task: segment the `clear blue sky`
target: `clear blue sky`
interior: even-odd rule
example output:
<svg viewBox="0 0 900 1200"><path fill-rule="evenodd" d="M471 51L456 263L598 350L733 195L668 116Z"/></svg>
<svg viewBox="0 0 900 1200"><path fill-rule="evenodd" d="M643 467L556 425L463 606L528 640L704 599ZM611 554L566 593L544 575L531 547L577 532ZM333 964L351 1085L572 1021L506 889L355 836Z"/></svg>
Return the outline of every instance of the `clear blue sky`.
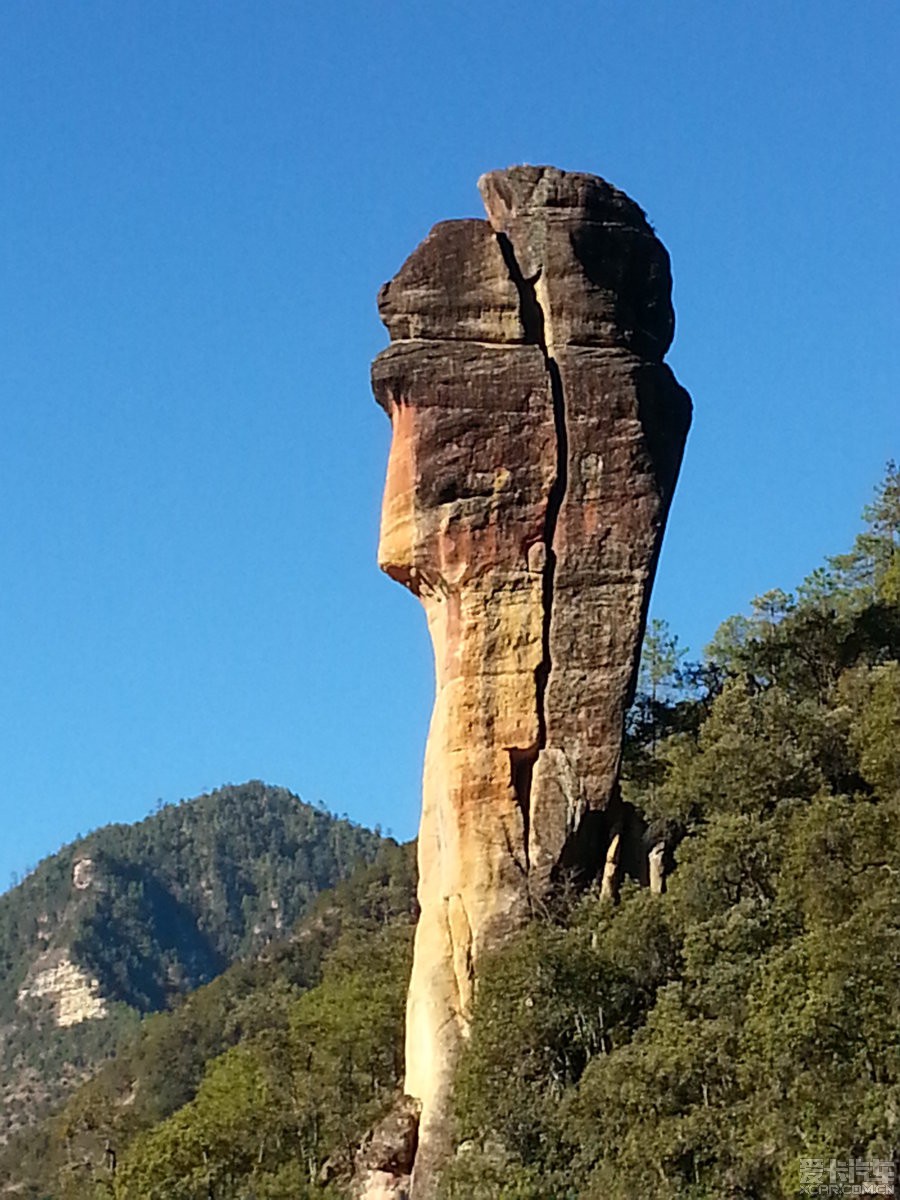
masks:
<svg viewBox="0 0 900 1200"><path fill-rule="evenodd" d="M368 361L386 341L374 305L376 291L437 219L481 213L474 181L483 170L526 160L600 173L645 206L673 257L678 333L669 361L695 398L695 420L653 606L699 652L720 620L772 585L789 586L848 541L887 457L900 454L898 297L900 10L894 0L536 2L515 5L211 0L5 0L0 7L0 772L3 817L0 883L80 832L222 784L258 776L406 838L414 832L432 683L427 630L414 600L376 571L375 544L389 426L368 392Z"/></svg>

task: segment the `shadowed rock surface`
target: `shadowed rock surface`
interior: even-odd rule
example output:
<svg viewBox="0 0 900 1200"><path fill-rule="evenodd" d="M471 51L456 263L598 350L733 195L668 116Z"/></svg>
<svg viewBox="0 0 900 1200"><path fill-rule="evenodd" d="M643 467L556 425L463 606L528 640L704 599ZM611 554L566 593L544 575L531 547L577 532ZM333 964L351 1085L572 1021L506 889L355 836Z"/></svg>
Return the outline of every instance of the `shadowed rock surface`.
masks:
<svg viewBox="0 0 900 1200"><path fill-rule="evenodd" d="M392 1110L373 1130L356 1156L354 1194L366 1200L409 1200L412 1171L416 1155L420 1110L420 1102L404 1094L397 1102Z"/></svg>
<svg viewBox="0 0 900 1200"><path fill-rule="evenodd" d="M426 753L419 849L421 911L407 1011L407 1092L423 1106L411 1191L415 1200L430 1200L437 1169L449 1151L448 1092L460 1041L465 1036L479 957L519 928L565 872L614 890L620 862L628 855L617 792L624 714L632 695L650 588L690 420L691 402L663 362L674 329L668 256L638 205L599 178L542 167L517 167L484 175L479 184L489 219L439 223L379 295L379 308L392 343L373 363L373 392L392 420L393 436L384 497L379 560L383 570L416 593L425 607L435 653L436 697Z"/></svg>

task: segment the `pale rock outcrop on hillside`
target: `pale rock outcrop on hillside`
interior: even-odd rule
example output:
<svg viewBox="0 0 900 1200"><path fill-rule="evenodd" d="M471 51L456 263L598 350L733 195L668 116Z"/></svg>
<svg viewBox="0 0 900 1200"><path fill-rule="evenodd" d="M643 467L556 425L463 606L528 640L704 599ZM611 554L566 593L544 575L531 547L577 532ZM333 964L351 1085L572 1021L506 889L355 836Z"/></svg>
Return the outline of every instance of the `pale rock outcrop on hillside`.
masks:
<svg viewBox="0 0 900 1200"><path fill-rule="evenodd" d="M37 962L26 984L18 992L18 1003L25 1006L30 1001L49 1001L53 1007L54 1020L57 1026L66 1027L88 1020L101 1018L107 1015L107 1005L100 991L98 981L71 960L67 952L47 955Z"/></svg>

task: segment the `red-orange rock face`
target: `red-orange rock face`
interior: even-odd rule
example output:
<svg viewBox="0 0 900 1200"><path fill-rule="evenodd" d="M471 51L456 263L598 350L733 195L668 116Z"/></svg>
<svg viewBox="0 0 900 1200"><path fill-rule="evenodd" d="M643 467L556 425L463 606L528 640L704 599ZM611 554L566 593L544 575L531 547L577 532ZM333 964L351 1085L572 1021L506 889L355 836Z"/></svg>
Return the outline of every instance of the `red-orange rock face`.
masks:
<svg viewBox="0 0 900 1200"><path fill-rule="evenodd" d="M651 582L690 419L690 400L662 361L673 333L668 257L637 205L597 177L520 166L484 176L480 184L489 219L439 223L380 294L378 307L393 341L373 364L373 388L394 426L378 552L382 568L416 593L425 607L435 651L436 696L425 762L419 853L421 911L407 1013L407 1091L423 1105L412 1193L419 1200L432 1195L435 1168L447 1150L446 1105L455 1058L466 1030L479 956L518 928L564 870L600 878L611 842L618 854L616 794L625 708L630 700Z"/></svg>

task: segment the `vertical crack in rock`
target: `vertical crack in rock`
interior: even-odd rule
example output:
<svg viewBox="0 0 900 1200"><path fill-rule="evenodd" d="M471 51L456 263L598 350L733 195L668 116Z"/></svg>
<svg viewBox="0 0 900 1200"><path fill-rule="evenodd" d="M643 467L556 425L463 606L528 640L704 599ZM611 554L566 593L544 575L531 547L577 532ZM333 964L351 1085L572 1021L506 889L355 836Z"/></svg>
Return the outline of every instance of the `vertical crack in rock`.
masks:
<svg viewBox="0 0 900 1200"><path fill-rule="evenodd" d="M536 745L529 748L510 748L511 782L523 819L524 855L526 874L530 869L531 786L537 762L547 743L546 694L552 667L551 630L557 557L554 548L555 535L568 484L568 466L569 450L564 389L558 363L551 354L547 339L545 313L536 293L540 270L531 278L525 278L519 265L512 242L507 234L499 231L496 236L505 265L518 294L521 320L526 343L537 345L542 352L550 390L556 445L556 472L547 496L543 535L545 554L542 577L542 659L535 669L535 686L538 733Z"/></svg>
<svg viewBox="0 0 900 1200"><path fill-rule="evenodd" d="M457 994L457 1010L454 1017L461 1021L468 1021L471 1016L471 1007L473 983L472 944L472 927L462 893L456 893L447 898L446 916L448 933L453 951L453 969Z"/></svg>
<svg viewBox="0 0 900 1200"><path fill-rule="evenodd" d="M523 830L522 862L511 845L510 852L515 863L527 880L530 873L531 791L535 766L544 743L543 732L545 723L542 719L539 706L538 713L539 736L536 744L528 748L513 747L508 749L510 761L510 786L522 816ZM536 689L541 688L537 678L536 672Z"/></svg>
<svg viewBox="0 0 900 1200"><path fill-rule="evenodd" d="M496 238L511 281L515 287L519 297L520 315L526 343L537 345L541 350L547 364L548 356L546 340L544 313L536 294L536 285L540 276L540 271L530 279L525 279L519 266L510 238L504 232L497 232Z"/></svg>

